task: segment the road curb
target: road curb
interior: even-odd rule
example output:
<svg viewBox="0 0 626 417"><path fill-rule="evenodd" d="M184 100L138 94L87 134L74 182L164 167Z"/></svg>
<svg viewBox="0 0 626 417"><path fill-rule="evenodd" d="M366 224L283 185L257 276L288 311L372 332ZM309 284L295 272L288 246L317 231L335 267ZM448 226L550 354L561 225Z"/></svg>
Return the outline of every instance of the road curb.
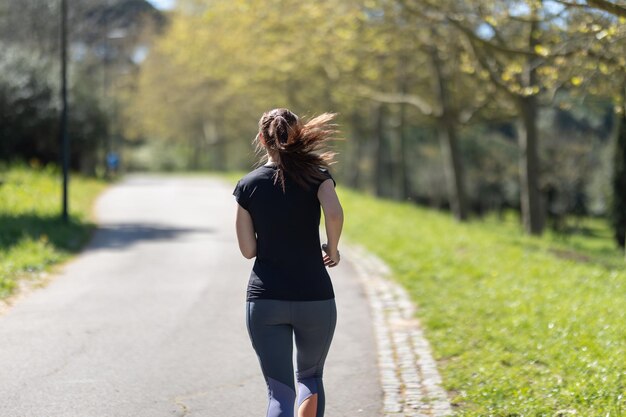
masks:
<svg viewBox="0 0 626 417"><path fill-rule="evenodd" d="M371 308L378 353L378 362L383 391L383 417L420 417L431 416L438 417L451 416L453 412L446 393L441 386L441 379L428 342L425 338L419 321L415 316L415 307L404 288L389 278L391 271L383 261L360 246L352 245L341 250L355 267L357 274L363 285Z"/></svg>

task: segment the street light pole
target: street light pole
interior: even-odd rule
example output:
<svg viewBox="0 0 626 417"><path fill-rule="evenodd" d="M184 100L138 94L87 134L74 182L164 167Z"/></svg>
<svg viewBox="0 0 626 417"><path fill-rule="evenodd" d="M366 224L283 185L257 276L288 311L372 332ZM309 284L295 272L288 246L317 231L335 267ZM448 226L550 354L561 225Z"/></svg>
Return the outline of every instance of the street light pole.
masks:
<svg viewBox="0 0 626 417"><path fill-rule="evenodd" d="M61 0L61 92L60 90L62 104L60 126L60 136L62 160L63 180L62 205L62 220L68 222L68 190L70 150L69 136L67 130L68 113L67 98L67 0Z"/></svg>

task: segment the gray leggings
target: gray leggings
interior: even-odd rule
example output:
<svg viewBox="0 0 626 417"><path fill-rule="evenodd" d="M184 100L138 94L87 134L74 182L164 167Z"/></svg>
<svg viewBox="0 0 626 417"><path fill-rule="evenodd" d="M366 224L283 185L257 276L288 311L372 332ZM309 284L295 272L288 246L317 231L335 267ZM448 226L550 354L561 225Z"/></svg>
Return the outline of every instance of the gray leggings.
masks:
<svg viewBox="0 0 626 417"><path fill-rule="evenodd" d="M294 417L294 406L296 395L294 383L293 354L293 339L295 335L298 390L298 408L310 395L317 394L317 406L316 417L323 417L325 404L324 390L322 381L323 367L334 333L337 317L335 299L316 301L292 301L265 299L246 301L247 314L246 323L252 345L258 357L268 390L269 403L267 410L267 417Z"/></svg>

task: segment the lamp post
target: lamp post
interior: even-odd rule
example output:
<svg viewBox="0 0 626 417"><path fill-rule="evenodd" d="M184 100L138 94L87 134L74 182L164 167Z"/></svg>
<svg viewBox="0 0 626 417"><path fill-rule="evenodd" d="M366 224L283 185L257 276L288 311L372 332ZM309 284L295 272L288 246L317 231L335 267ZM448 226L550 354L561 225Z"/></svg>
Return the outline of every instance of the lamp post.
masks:
<svg viewBox="0 0 626 417"><path fill-rule="evenodd" d="M67 98L67 0L61 0L61 88L60 92L62 105L61 109L60 128L61 156L62 160L63 180L62 203L62 218L64 222L68 222L68 187L69 175L70 147L69 138L67 130L68 113Z"/></svg>

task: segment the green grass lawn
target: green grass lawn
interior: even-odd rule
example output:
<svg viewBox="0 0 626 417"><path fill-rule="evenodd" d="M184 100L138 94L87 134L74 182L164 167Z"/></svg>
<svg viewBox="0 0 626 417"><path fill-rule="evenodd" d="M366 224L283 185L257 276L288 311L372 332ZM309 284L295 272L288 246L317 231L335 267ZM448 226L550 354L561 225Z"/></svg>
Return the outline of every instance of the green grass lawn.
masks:
<svg viewBox="0 0 626 417"><path fill-rule="evenodd" d="M70 221L67 225L60 220L61 194L61 175L53 168L33 169L22 166L15 166L11 168L0 170L0 248L0 298L5 298L15 291L18 279L32 279L51 265L67 259L69 255L79 250L86 242L93 227L90 216L92 204L95 198L106 186L105 182L73 175L70 184Z"/></svg>
<svg viewBox="0 0 626 417"><path fill-rule="evenodd" d="M524 236L517 222L510 218L503 221L492 218L460 225L448 215L408 204L380 200L341 188L339 192L346 214L345 233L349 240L360 243L387 262L393 270L394 278L405 286L419 307L418 312L440 367L445 388L449 391L458 416L626 416L626 267L622 253L614 248L608 229L600 220L584 220L585 235L564 236L549 233L541 239Z"/></svg>

